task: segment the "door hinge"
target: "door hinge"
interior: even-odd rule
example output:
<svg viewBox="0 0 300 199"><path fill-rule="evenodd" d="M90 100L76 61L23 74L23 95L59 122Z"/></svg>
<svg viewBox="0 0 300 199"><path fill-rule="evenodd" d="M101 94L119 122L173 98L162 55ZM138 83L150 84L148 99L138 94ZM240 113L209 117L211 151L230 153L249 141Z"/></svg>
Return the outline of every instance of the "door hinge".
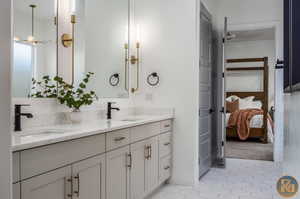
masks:
<svg viewBox="0 0 300 199"><path fill-rule="evenodd" d="M225 38L223 36L222 41L224 44L225 42Z"/></svg>
<svg viewBox="0 0 300 199"><path fill-rule="evenodd" d="M222 76L223 79L225 77L225 73L223 71Z"/></svg>
<svg viewBox="0 0 300 199"><path fill-rule="evenodd" d="M224 145L224 141L222 141L221 144L222 148Z"/></svg>
<svg viewBox="0 0 300 199"><path fill-rule="evenodd" d="M222 113L226 112L225 111L225 108L223 106L220 111Z"/></svg>

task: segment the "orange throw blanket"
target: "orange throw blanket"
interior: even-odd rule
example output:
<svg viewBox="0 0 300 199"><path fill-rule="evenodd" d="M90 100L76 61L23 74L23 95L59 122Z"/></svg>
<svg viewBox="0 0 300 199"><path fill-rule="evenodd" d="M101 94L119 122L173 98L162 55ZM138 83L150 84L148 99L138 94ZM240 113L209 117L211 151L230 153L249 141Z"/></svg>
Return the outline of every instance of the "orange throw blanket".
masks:
<svg viewBox="0 0 300 199"><path fill-rule="evenodd" d="M239 137L241 140L245 140L249 137L250 133L250 122L253 117L257 115L264 115L263 110L259 109L246 109L244 110L238 110L230 114L230 117L228 123L228 127L237 127L237 133ZM272 120L268 114L268 119L272 126Z"/></svg>

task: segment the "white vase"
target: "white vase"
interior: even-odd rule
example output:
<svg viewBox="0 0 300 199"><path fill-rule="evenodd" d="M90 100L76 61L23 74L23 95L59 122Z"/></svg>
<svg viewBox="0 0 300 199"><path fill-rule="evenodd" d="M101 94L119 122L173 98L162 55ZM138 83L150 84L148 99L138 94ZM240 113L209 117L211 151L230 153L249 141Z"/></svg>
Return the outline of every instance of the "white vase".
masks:
<svg viewBox="0 0 300 199"><path fill-rule="evenodd" d="M76 124L82 123L83 119L82 112L78 109L73 109L73 111L68 113L67 114L67 118L71 123Z"/></svg>

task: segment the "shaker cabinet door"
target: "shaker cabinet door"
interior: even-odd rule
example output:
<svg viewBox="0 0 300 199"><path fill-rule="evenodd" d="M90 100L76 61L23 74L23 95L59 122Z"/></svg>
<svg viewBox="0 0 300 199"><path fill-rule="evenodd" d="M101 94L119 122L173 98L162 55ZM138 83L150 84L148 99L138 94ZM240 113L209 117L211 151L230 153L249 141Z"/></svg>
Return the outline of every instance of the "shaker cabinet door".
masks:
<svg viewBox="0 0 300 199"><path fill-rule="evenodd" d="M71 199L72 195L71 190L72 183L71 176L71 166L70 166L55 170L51 172L37 176L21 182L21 198L24 199L65 199L69 198Z"/></svg>
<svg viewBox="0 0 300 199"><path fill-rule="evenodd" d="M142 141L131 145L132 167L131 165L130 176L130 193L131 199L140 199L144 197L145 191L145 161L148 155L149 155L147 145L147 141Z"/></svg>
<svg viewBox="0 0 300 199"><path fill-rule="evenodd" d="M77 163L73 165L72 169L73 177L73 199L105 199L105 155L100 155L102 156L97 156Z"/></svg>
<svg viewBox="0 0 300 199"><path fill-rule="evenodd" d="M158 173L159 161L158 142L158 138L157 136L148 140L148 145L150 148L149 157L146 161L145 170L145 179L146 194L147 194L155 189L158 185L158 178L159 180Z"/></svg>
<svg viewBox="0 0 300 199"><path fill-rule="evenodd" d="M130 162L129 151L129 146L116 150L106 154L106 199L129 199L129 166Z"/></svg>

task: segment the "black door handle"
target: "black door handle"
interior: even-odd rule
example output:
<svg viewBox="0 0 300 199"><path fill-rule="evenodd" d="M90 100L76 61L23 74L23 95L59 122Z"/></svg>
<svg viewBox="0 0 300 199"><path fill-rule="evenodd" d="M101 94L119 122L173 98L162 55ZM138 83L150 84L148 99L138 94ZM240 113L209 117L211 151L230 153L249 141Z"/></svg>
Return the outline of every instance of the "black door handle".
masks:
<svg viewBox="0 0 300 199"><path fill-rule="evenodd" d="M276 66L275 64L275 69L283 69L284 67L284 61L282 60L277 59Z"/></svg>

